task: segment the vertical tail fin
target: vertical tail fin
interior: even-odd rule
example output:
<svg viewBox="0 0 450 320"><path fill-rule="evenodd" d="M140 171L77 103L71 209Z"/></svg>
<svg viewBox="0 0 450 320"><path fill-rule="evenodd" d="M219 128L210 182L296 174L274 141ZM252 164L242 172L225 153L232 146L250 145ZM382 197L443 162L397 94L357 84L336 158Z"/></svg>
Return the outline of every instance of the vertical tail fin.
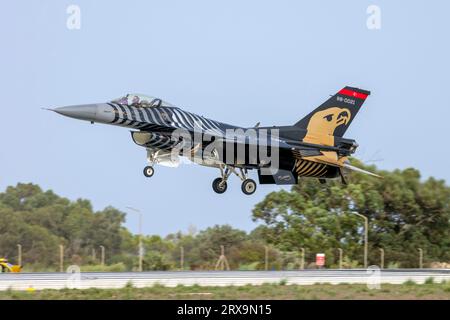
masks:
<svg viewBox="0 0 450 320"><path fill-rule="evenodd" d="M305 129L309 132L313 132L335 136L342 137L363 104L366 98L370 95L370 91L369 91L347 86L341 90L317 108L295 124L294 126Z"/></svg>

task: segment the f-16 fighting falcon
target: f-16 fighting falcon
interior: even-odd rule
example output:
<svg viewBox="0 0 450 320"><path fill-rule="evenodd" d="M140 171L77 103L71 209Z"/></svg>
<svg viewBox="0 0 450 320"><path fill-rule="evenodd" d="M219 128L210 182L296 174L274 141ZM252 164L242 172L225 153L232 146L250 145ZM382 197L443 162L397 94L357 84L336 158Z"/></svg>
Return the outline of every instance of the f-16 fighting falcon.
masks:
<svg viewBox="0 0 450 320"><path fill-rule="evenodd" d="M259 127L259 123L253 127L247 128L226 124L191 113L158 98L137 94L132 94L104 103L59 107L51 110L63 115L78 119L130 128L133 141L138 145L146 148L149 165L144 168L144 176L151 177L154 173L153 164L178 166L180 157L186 157L198 164L220 169L220 176L212 182L213 191L220 194L226 191L228 178L233 173L242 180L242 191L249 196L256 191L256 182L248 177L248 170L257 169L260 184L269 184L286 185L297 184L300 177L316 178L322 183L326 183L326 179L339 178L346 184L344 170L351 170L373 175L374 174L350 165L348 158L359 147L355 140L342 137L369 95L369 91L347 86L338 92L310 113L293 125L287 126Z"/></svg>

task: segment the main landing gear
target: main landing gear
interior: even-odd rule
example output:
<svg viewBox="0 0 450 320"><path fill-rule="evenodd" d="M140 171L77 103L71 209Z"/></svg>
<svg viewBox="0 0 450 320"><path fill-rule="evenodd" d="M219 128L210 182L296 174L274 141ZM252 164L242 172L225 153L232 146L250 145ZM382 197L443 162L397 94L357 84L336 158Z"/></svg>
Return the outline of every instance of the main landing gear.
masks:
<svg viewBox="0 0 450 320"><path fill-rule="evenodd" d="M256 183L254 180L250 179L245 179L242 183L241 188L243 193L247 195L249 195L253 194L256 190Z"/></svg>
<svg viewBox="0 0 450 320"><path fill-rule="evenodd" d="M247 178L247 171L240 168L238 173L234 167L226 166L221 166L220 169L221 173L221 177L214 179L212 185L213 189L216 193L220 194L224 193L227 189L227 181L229 176L233 173L237 175L242 181L241 189L244 194L249 195L253 194L256 190L256 183L254 180Z"/></svg>
<svg viewBox="0 0 450 320"><path fill-rule="evenodd" d="M221 177L214 179L212 183L212 187L215 193L222 194L227 190L227 181L230 175L233 173L240 178L242 182L241 189L244 194L249 195L253 194L256 191L257 185L255 181L247 177L247 169L237 168L232 166L221 164L219 168L220 169ZM158 155L158 151L154 152L148 149L147 152L147 160L150 164L144 168L143 171L144 176L149 178L154 175L154 171L153 164L158 163L157 159Z"/></svg>
<svg viewBox="0 0 450 320"><path fill-rule="evenodd" d="M212 185L213 189L216 193L220 194L224 193L227 189L227 181L226 181L222 178L219 177L219 178L214 179Z"/></svg>

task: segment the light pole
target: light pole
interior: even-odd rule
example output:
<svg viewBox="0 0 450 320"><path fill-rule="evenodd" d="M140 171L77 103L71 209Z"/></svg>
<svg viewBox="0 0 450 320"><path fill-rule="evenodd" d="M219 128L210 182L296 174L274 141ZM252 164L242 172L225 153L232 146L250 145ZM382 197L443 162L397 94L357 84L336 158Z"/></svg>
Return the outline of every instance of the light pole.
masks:
<svg viewBox="0 0 450 320"><path fill-rule="evenodd" d="M423 250L422 248L418 248L419 254L419 268L422 269L423 267Z"/></svg>
<svg viewBox="0 0 450 320"><path fill-rule="evenodd" d="M342 269L343 253L343 249L339 248L338 247L339 255L339 269Z"/></svg>
<svg viewBox="0 0 450 320"><path fill-rule="evenodd" d="M302 269L304 269L305 255L305 248L300 248L301 252L301 260L300 269L304 270Z"/></svg>
<svg viewBox="0 0 450 320"><path fill-rule="evenodd" d="M385 268L384 267L384 250L383 248L379 248L380 252L380 259L381 269Z"/></svg>
<svg viewBox="0 0 450 320"><path fill-rule="evenodd" d="M368 247L368 218L365 216L357 212L353 211L350 212L364 219L364 268L367 268Z"/></svg>
<svg viewBox="0 0 450 320"><path fill-rule="evenodd" d="M61 243L59 246L60 251L59 249L60 257L60 272L63 272L64 270L64 247Z"/></svg>
<svg viewBox="0 0 450 320"><path fill-rule="evenodd" d="M180 248L180 268L182 272L184 269L184 248L182 245Z"/></svg>
<svg viewBox="0 0 450 320"><path fill-rule="evenodd" d="M101 265L104 266L105 262L105 247L102 245L99 246L101 250Z"/></svg>
<svg viewBox="0 0 450 320"><path fill-rule="evenodd" d="M135 208L128 206L126 208L138 214L139 216L139 231L138 229L139 237L139 264L138 271L141 272L143 271L143 255L142 236L142 215L141 211Z"/></svg>
<svg viewBox="0 0 450 320"><path fill-rule="evenodd" d="M268 246L265 246L265 271L268 271L269 264L268 262L268 258L269 250Z"/></svg>
<svg viewBox="0 0 450 320"><path fill-rule="evenodd" d="M22 246L21 244L17 244L18 254L18 260L17 264L20 266L22 266Z"/></svg>

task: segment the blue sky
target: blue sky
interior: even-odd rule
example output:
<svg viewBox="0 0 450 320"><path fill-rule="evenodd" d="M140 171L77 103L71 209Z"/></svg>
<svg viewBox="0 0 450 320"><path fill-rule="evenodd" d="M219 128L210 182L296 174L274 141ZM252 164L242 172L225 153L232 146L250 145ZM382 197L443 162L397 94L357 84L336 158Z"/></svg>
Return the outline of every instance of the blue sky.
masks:
<svg viewBox="0 0 450 320"><path fill-rule="evenodd" d="M260 121L262 125L288 125L294 123L346 84L373 91L345 136L357 139L361 146L356 155L365 160L381 160L374 163L384 169L415 167L421 170L424 177L433 176L449 181L448 121L450 117L448 93L450 83L448 1L379 1L215 1L99 1L83 0L61 1L16 1L2 3L0 67L0 88L3 96L0 159L0 190L20 182L33 182L71 199L82 198L91 199L96 210L111 204L122 210L129 204L144 211L144 233L165 234L187 229L190 224L199 228L226 223L250 231L255 225L251 220L251 208L269 192L281 189L276 186L259 186L255 196L242 195L239 180L232 179L225 195L216 195L211 188L211 182L218 174L217 170L191 165L176 169L157 167L153 178L145 179L141 169L146 165L144 149L133 144L128 129L84 122L62 117L40 108L107 101L132 91L157 96L196 113L231 124L251 126ZM373 3L381 8L381 30L370 30L366 27L367 7ZM70 30L66 28L67 8L72 3L81 8L81 30ZM137 231L137 217L130 215L126 224L133 231Z"/></svg>

